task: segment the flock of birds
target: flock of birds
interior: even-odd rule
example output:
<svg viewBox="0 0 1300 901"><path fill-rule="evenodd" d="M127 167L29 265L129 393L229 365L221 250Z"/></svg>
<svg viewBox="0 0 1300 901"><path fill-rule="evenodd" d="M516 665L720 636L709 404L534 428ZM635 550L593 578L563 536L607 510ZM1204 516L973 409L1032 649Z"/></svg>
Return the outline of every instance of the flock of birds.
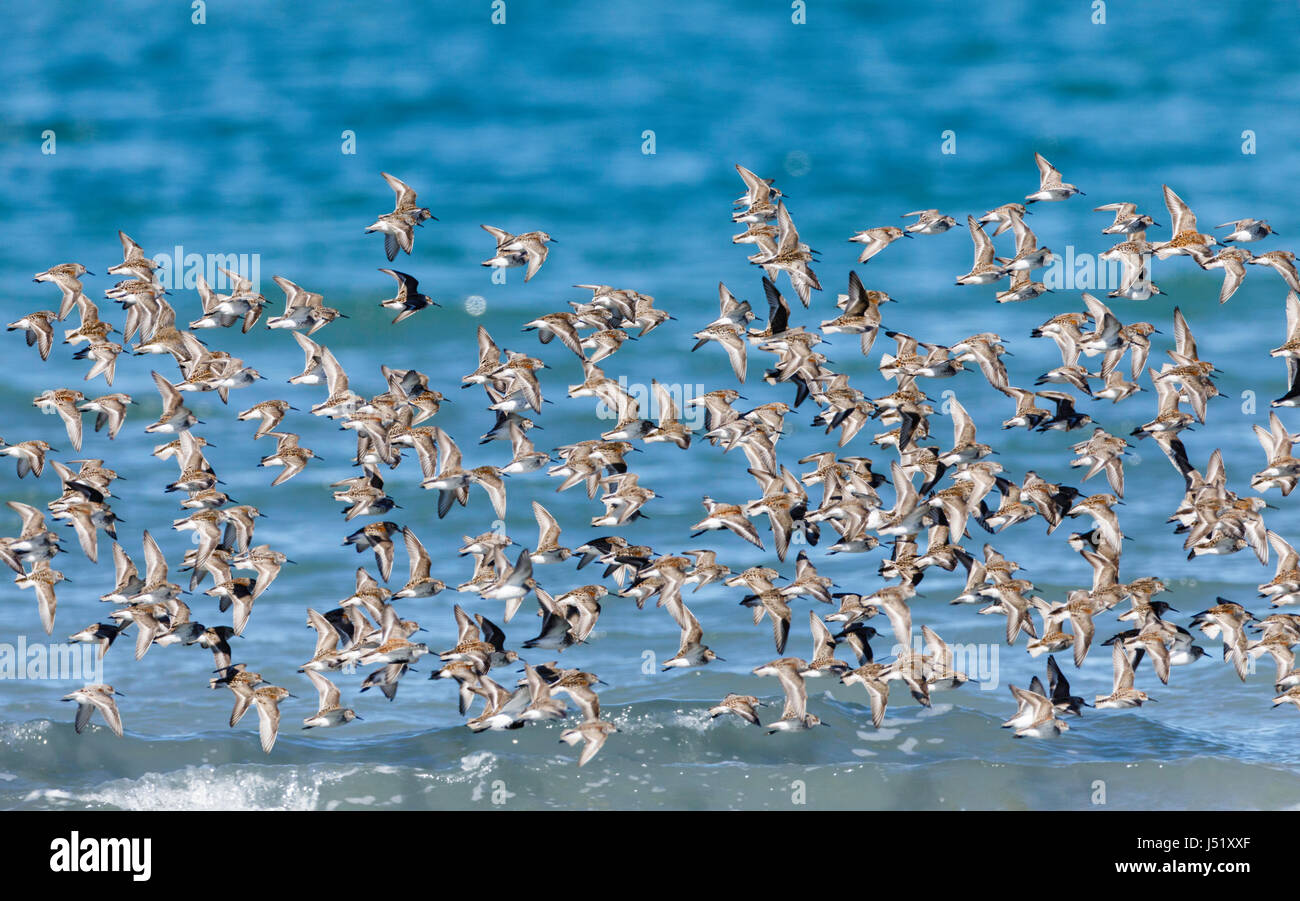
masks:
<svg viewBox="0 0 1300 901"><path fill-rule="evenodd" d="M378 578L360 566L353 593L328 612L305 611L317 645L301 668L318 691L319 705L303 728L337 727L358 718L328 674L376 666L360 683L392 699L415 660L434 653L442 664L430 677L456 683L459 709L476 732L570 717L566 697L581 717L561 734L587 764L617 727L601 715L596 674L557 663L524 663L494 621L453 604L457 643L442 653L414 640L421 627L397 608L446 591L414 529L382 518L396 507L384 479L412 448L442 519L481 487L498 521L506 516L506 478L544 472L562 492L579 486L604 509L589 520L602 535L566 548L559 522L535 499L538 540L518 553L500 528L467 538L458 553L474 558L473 576L455 591L502 604L506 624L534 597L541 627L520 649L559 653L590 640L609 594L665 608L680 631L680 646L663 668L700 667L718 659L682 591L715 583L740 589L756 625L769 618L777 658L753 669L754 676L776 676L785 696L781 716L765 724L768 732L806 730L821 723L807 708L807 679L832 679L865 689L874 726L882 724L893 683L901 680L918 703L969 682L944 640L927 624L915 646L911 601L928 567L969 573L956 603L1006 618L1005 641L1047 658L1047 685L1009 686L1018 708L1005 724L1017 737L1056 737L1083 707L1129 708L1151 699L1134 681L1144 659L1160 681L1206 654L1158 596L1167 586L1154 575L1119 580L1123 533L1114 507L1124 495L1124 456L1132 438L1157 443L1185 484L1185 498L1170 518L1190 558L1251 550L1264 565L1275 551L1277 574L1258 589L1277 608L1300 601L1300 556L1263 523L1264 499L1232 492L1219 451L1199 470L1189 459L1178 432L1206 418L1217 369L1202 357L1183 313L1173 309L1170 360L1148 365L1154 324L1122 322L1102 300L1084 293L1084 309L1056 314L1031 333L1058 345L1062 362L1028 387L1014 386L1003 363L1007 340L989 331L945 347L883 326L880 309L892 299L850 272L835 315L814 328L797 325L777 282L783 274L804 309L822 287L780 189L739 165L746 192L734 203L735 243L754 245L768 310L762 329L750 305L719 284L719 315L695 333L695 350L716 341L742 384L750 351L772 356L762 380L794 388L790 400L740 410L735 386L681 401L704 406L704 429L688 429L672 390L653 383L655 419L599 364L672 318L647 295L606 285L579 285L592 296L522 324L544 346L556 339L581 362L582 377L566 394L595 401L617 415L615 424L594 437L542 452L528 435L543 404L542 358L503 348L480 326L477 365L460 386L483 388L495 420L479 442L509 441L514 455L506 466L468 466L455 439L433 422L445 398L420 371L382 368L387 390L370 398L357 394L332 352L310 337L343 314L312 292L276 275L286 308L265 327L291 330L306 359L294 386L323 386L327 396L308 410L355 433L357 475L331 485L349 520L368 519L342 542L374 557ZM106 651L132 626L137 660L155 645L198 645L214 654L212 688L227 687L236 698L230 726L255 707L264 751L272 751L287 690L232 658L230 640L248 627L254 607L290 559L253 538L259 509L230 501L207 459L186 394L215 391L221 400L262 378L256 369L198 339L200 329L256 326L268 302L245 277L229 271L231 294L219 294L200 278L201 316L181 330L151 258L121 232L123 260L107 271L125 278L103 293L126 311L120 333L83 290L84 265L65 262L35 276L61 290L60 309L33 312L11 324L47 359L57 322L79 314L63 337L110 387L122 350L173 357L180 380L153 372L163 412L145 431L168 439L152 453L180 470L168 488L185 512L171 524L196 535L179 568L189 576L188 592L169 578L168 562L148 530L143 533L144 576L116 539L112 471L99 459L49 461L62 486L48 513L73 525L85 556L96 562L100 530L114 539L115 586L100 599L118 605L108 617L70 636ZM706 495L692 537L723 530L766 551L754 518L766 516L777 560L784 564L792 542L816 547L826 525L838 536L825 553L867 553L887 542L880 589L868 594L839 592L801 549L791 578L766 565L732 572L711 548L666 555L616 534L658 496L627 463L638 441L741 451L758 497L723 501ZM1288 340L1271 354L1287 361L1290 389L1274 406L1300 406L1300 284L1290 251L1253 254L1244 247L1273 233L1263 220L1235 220L1222 240L1198 231L1193 211L1166 185L1171 239L1149 243L1146 232L1160 226L1133 203L1106 203L1115 220L1102 231L1123 239L1103 257L1123 261L1124 280L1110 298L1144 300L1161 293L1151 278L1152 261L1181 256L1225 274L1221 301L1237 290L1250 265L1272 268L1287 284ZM974 369L1009 403L1004 429L1081 432L1070 462L1086 482L1103 474L1109 490L1097 493L1003 470L955 394L941 406L954 428L950 447L931 428L935 410L921 385ZM1039 188L1025 198L967 218L975 263L956 285L997 285L997 303L1029 301L1047 290L1032 274L1054 258L1027 224L1028 205L1083 194L1038 154ZM1277 664L1275 704L1300 702L1293 648L1300 642L1300 616L1280 612L1260 618L1222 597L1188 624L1215 641L1244 681L1251 660L1267 653ZM1049 602L991 542L977 553L963 546L973 524L998 537L1012 527L1057 530L1067 519L1088 524L1066 539L1092 569L1092 583ZM60 538L37 508L12 501L22 533L0 539L0 557L35 594L46 633L54 631ZM237 414L275 447L259 465L281 469L272 486L298 476L317 455L286 427L291 403L269 399ZM71 446L80 452L84 412L113 439L135 401L121 393L89 398L75 389L52 389L33 403L62 417ZM1124 604L1111 637L1114 686L1091 704L1074 695L1054 655L1069 650L1077 667L1094 644L1099 618ZM871 399L827 365L822 336L855 335L868 359L881 332L896 346L879 357L879 371L897 390ZM1123 403L1146 377L1157 396L1157 414L1128 436L1110 434L1074 406L1080 396ZM415 228L434 218L409 186L384 172L397 204L366 230L384 234L386 258L413 251ZM1269 427L1254 426L1268 459L1250 487L1289 493L1300 477L1292 436L1273 412ZM811 398L831 447L798 460L812 469L796 475L778 457L786 417ZM525 267L528 281L544 266L553 238L543 231L513 234L485 225L497 245L484 267ZM914 222L855 233L863 264L903 237L940 235L959 223L933 208L906 214ZM118 736L123 726L111 685L88 685L64 698L77 703L78 733L97 709ZM573 563L605 567L595 582L552 597L538 580L542 569ZM401 321L434 304L409 274L384 268L399 290L383 304ZM811 657L784 656L799 597L828 606L827 616L809 609ZM35 438L0 448L17 461L18 476L41 475L52 446ZM886 475L866 455L838 455L873 420L885 428L870 442L891 454ZM200 624L184 599L208 578L226 625ZM761 725L759 696L732 692L708 711ZM887 662L875 660L873 619L884 613L897 653ZM410 564L406 584L389 586L399 540ZM993 240L1008 230L1015 239L1009 256L999 256Z"/></svg>

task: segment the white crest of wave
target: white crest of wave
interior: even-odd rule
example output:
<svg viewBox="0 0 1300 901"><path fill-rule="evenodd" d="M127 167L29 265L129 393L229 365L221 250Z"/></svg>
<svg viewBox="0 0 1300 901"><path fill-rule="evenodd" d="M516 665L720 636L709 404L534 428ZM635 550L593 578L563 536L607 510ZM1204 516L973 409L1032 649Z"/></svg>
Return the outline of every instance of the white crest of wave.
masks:
<svg viewBox="0 0 1300 901"><path fill-rule="evenodd" d="M697 732L703 732L709 728L713 721L706 707L695 710L685 711L680 710L675 713L670 721L670 725L682 728L690 729Z"/></svg>
<svg viewBox="0 0 1300 901"><path fill-rule="evenodd" d="M318 810L322 785L344 779L358 770L336 771L284 767L210 766L191 766L165 773L147 773L136 779L118 779L106 782L94 789L74 794L55 790L40 792L45 801L65 801L79 806L100 804L126 810Z"/></svg>

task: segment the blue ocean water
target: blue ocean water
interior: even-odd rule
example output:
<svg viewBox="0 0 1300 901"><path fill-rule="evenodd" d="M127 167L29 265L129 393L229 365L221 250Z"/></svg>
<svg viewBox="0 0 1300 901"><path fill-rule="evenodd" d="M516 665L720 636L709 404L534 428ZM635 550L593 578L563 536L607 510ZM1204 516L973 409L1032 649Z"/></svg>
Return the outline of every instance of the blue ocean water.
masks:
<svg viewBox="0 0 1300 901"><path fill-rule="evenodd" d="M1037 209L1031 221L1043 245L1085 256L1111 246L1095 204L1132 199L1167 226L1159 185L1170 183L1209 225L1246 216L1268 217L1283 248L1298 231L1293 180L1300 154L1293 9L1110 3L1102 7L1005 2L927 7L811 0L799 25L789 4L506 1L506 24L492 25L492 4L207 4L202 25L191 8L124 2L108 13L65 3L34 5L12 19L0 70L0 265L7 322L57 303L56 288L30 283L32 273L71 259L88 265L87 293L102 297L123 229L153 254L255 254L263 290L278 305L273 273L321 293L350 316L319 332L364 395L384 390L379 364L418 368L455 400L435 420L459 441L470 464L507 462L508 447L475 443L491 422L478 393L453 390L475 365L474 329L547 359L539 448L595 437L594 402L564 397L583 374L571 353L518 332L523 322L584 297L573 283L605 283L646 292L677 318L605 362L610 376L715 389L735 382L719 347L688 353L692 332L715 318L717 281L761 306L759 273L730 242L729 202L742 192L736 162L778 181L804 240L822 252L822 291L794 319L810 328L831 316L850 269L900 301L885 324L942 344L988 329L1007 337L1012 383L1027 384L1057 360L1056 346L1027 334L1056 311L1082 308L1074 289L1020 305L994 306L991 289L952 286L971 261L966 230L896 244L862 267L848 235L935 206L963 220L1035 189L1037 149L1088 195ZM287 423L326 459L277 489L255 461L272 449L233 413L275 396L305 410L324 390L285 385L302 361L290 335L258 329L201 334L269 377L223 405L211 394L190 396L227 492L267 513L255 536L297 560L259 602L235 658L294 691L274 753L262 754L251 718L229 730L230 693L206 689L211 656L197 648L156 648L138 663L122 645L106 656L105 679L119 688L127 735L73 734L67 682L0 681L0 807L210 807L732 807L1093 807L1282 807L1300 803L1295 711L1270 711L1272 662L1242 683L1212 653L1162 686L1144 669L1138 679L1160 702L1125 714L1087 711L1058 742L1017 741L997 726L1013 709L1006 687L1043 671L1019 646L1000 646L992 691L969 686L924 711L898 690L883 729L872 730L861 689L813 685L811 707L832 728L772 737L703 712L730 690L779 700L779 687L748 672L774 656L768 626L753 627L738 590L711 586L687 599L721 660L702 670L646 674L643 662L673 655L678 630L664 613L608 597L594 640L562 658L602 676L601 707L623 730L582 770L554 725L473 736L461 725L450 686L413 673L391 704L340 675L344 697L365 719L338 730L299 732L315 695L296 667L312 654L304 608L328 609L351 592L355 566L373 563L341 545L349 531L325 486L348 475L353 436L302 412ZM1283 341L1285 285L1273 272L1254 270L1227 306L1217 305L1219 278L1180 258L1155 267L1167 299L1113 304L1120 320L1156 322L1155 365L1172 345L1172 305L1185 311L1204 356L1223 370L1208 424L1184 436L1194 465L1221 447L1232 487L1244 496L1264 457L1251 431L1286 387L1284 366L1265 352ZM189 537L168 527L182 512L162 490L174 468L149 456L158 401L149 370L172 371L168 357L122 358L115 387L141 401L116 441L88 432L82 455L71 453L58 418L42 416L29 400L51 386L105 391L59 343L46 364L11 333L0 392L5 440L46 439L70 458L100 456L126 477L115 504L123 543L140 563L139 532L148 527L176 569ZM1122 579L1159 575L1182 623L1222 594L1261 613L1254 586L1273 575L1248 554L1189 562L1164 520L1183 498L1180 478L1146 441L1129 460ZM776 560L728 534L688 540L702 494L743 502L755 489L739 458L699 442L686 453L660 443L632 456L642 483L662 494L624 535L666 553L707 545L733 570ZM924 387L956 392L1009 471L1080 485L1067 447L1084 435L997 433L1010 404L974 372ZM380 170L407 180L437 217L395 263L443 305L393 327L376 302L392 294L379 237L362 231L392 201ZM434 553L434 575L456 585L471 573L454 548L494 519L482 493L441 521L412 458L386 478L408 524ZM1090 582L1089 567L1036 520L992 539L1052 601ZM511 479L507 528L521 543L536 540L529 500L540 499L559 518L569 547L607 531L585 525L601 507L537 474ZM102 618L112 574L107 540L92 567L68 534L55 637ZM963 579L931 569L912 610L950 641L997 647L1001 621L946 604ZM527 285L515 269L498 285L479 264L493 249L479 223L557 236L549 262ZM436 650L454 642L453 602L500 621L500 606L450 592L405 606ZM863 360L854 340L832 337L827 353L871 397L892 390L876 371L886 338ZM811 548L817 566L847 590L874 591L882 552L828 558ZM1123 435L1155 413L1150 385L1120 406L1080 403L1111 432ZM787 464L826 445L808 403L789 417L779 456ZM2 641L43 636L31 592L9 587ZM53 475L20 480L6 461L2 497L42 506L58 493ZM1070 680L1082 696L1110 691L1110 656L1096 649ZM761 355L751 351L748 402L790 401L793 388L760 383ZM1272 495L1267 525L1288 538L1300 537L1294 502ZM552 595L589 581L566 563L537 573ZM808 655L807 599L800 600L787 653ZM196 293L178 288L170 298L185 321L200 315ZM888 463L867 429L845 450ZM506 628L513 647L536 627L529 608ZM220 621L214 600L189 598L198 620ZM120 327L118 306L104 300L100 312Z"/></svg>

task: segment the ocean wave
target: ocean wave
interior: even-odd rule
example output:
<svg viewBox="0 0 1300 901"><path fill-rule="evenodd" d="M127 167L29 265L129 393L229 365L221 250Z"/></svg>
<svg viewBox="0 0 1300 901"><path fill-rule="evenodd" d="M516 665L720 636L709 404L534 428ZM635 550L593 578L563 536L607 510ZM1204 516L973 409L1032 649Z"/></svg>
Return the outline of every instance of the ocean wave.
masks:
<svg viewBox="0 0 1300 901"><path fill-rule="evenodd" d="M80 735L47 720L0 726L0 801L3 807L155 810L279 809L284 810L539 808L881 809L908 808L1020 809L1160 806L1171 791L1187 806L1267 808L1300 803L1300 772L1262 760L1239 759L1228 747L1136 716L1092 716L1076 721L1066 741L1015 740L990 715L956 705L942 716L896 715L879 730L829 707L830 728L776 736L732 718L716 720L667 700L608 711L619 730L590 764L579 769L575 752L558 742L566 723L537 724L520 730L475 735L460 726L338 742L327 751L304 741L287 741L263 761L251 735L212 733L165 741L116 737L101 728ZM1122 760L1112 751L1117 745L1130 749Z"/></svg>

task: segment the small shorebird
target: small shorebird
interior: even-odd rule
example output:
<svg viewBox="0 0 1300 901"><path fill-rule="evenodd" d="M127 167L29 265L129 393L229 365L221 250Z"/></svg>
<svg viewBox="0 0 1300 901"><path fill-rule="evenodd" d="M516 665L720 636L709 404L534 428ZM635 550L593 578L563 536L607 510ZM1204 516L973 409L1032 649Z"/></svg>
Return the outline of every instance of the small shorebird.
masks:
<svg viewBox="0 0 1300 901"><path fill-rule="evenodd" d="M1011 286L1006 290L997 292L994 299L999 303L1018 302L1032 300L1045 293L1051 293L1043 282L1034 281L1033 277L1027 269L1016 271L1012 278Z"/></svg>
<svg viewBox="0 0 1300 901"><path fill-rule="evenodd" d="M652 379L652 386L658 414L658 425L646 433L642 439L647 443L670 442L684 450L689 448L692 434L689 428L680 422L680 413L672 394L662 383Z"/></svg>
<svg viewBox="0 0 1300 901"><path fill-rule="evenodd" d="M1239 288L1246 275L1245 265L1253 261L1253 255L1249 250L1239 247L1231 247L1200 263L1205 270L1222 269L1225 274L1219 296L1220 304L1225 303Z"/></svg>
<svg viewBox="0 0 1300 901"><path fill-rule="evenodd" d="M719 704L709 709L708 712L711 718L715 719L726 714L733 714L748 723L757 726L761 725L760 721L755 709L763 704L757 697L730 693L723 698Z"/></svg>
<svg viewBox="0 0 1300 901"><path fill-rule="evenodd" d="M1134 672L1132 663L1122 642L1117 642L1112 650L1113 670L1113 692L1109 695L1097 695L1095 699L1095 707L1099 709L1122 709L1140 706L1146 701L1153 700L1145 692L1134 688Z"/></svg>
<svg viewBox="0 0 1300 901"><path fill-rule="evenodd" d="M398 283L398 292L393 298L381 301L380 305L387 309L397 311L396 317L392 321L393 325L401 322L428 306L440 306L428 296L419 292L418 282L413 276L390 269L381 268L377 270L392 276Z"/></svg>
<svg viewBox="0 0 1300 901"><path fill-rule="evenodd" d="M69 439L75 450L81 451L83 429L80 411L76 405L85 400L85 396L79 391L67 389L49 389L33 400L33 405L46 413L57 413L64 422Z"/></svg>
<svg viewBox="0 0 1300 901"><path fill-rule="evenodd" d="M836 641L827 627L817 616L815 611L809 610L810 627L814 643L813 653L806 669L799 674L806 678L817 678L829 676L841 678L852 669L848 664L835 658Z"/></svg>
<svg viewBox="0 0 1300 901"><path fill-rule="evenodd" d="M147 433L176 434L186 431L200 422L195 414L186 407L181 392L161 374L154 371L152 376L163 403L159 419L154 423L144 428Z"/></svg>
<svg viewBox="0 0 1300 901"><path fill-rule="evenodd" d="M424 546L409 528L402 528L402 533L409 560L409 577L405 586L393 595L393 599L428 597L438 594L445 588L444 581L430 577L431 559Z"/></svg>
<svg viewBox="0 0 1300 901"><path fill-rule="evenodd" d="M1047 266L1054 258L1049 248L1038 246L1036 234L1031 230L1020 216L1012 216L1012 226L1015 237L1015 256L1011 258L997 258L998 262L1004 265L1008 272L1015 273L1027 272Z"/></svg>
<svg viewBox="0 0 1300 901"><path fill-rule="evenodd" d="M995 249L989 236L984 232L980 222L968 214L967 222L974 246L974 260L971 270L967 273L956 278L956 285L981 285L999 281L1010 272L1005 267L995 263Z"/></svg>
<svg viewBox="0 0 1300 901"><path fill-rule="evenodd" d="M47 442L40 440L23 441L16 444L5 444L0 438L0 455L14 457L17 462L17 473L19 478L23 478L30 472L39 478L43 472L46 454L51 451L57 452L56 448L51 447Z"/></svg>
<svg viewBox="0 0 1300 901"><path fill-rule="evenodd" d="M957 222L953 217L943 214L937 209L929 209L905 213L900 218L918 217L917 221L907 226L904 230L910 234L930 235L942 233L956 226Z"/></svg>
<svg viewBox="0 0 1300 901"><path fill-rule="evenodd" d="M493 236L497 243L495 255L481 264L486 267L499 268L527 267L524 282L528 281L535 275L547 258L549 251L547 244L555 242L554 238L544 231L527 232L515 235L493 226L481 225L483 229Z"/></svg>
<svg viewBox="0 0 1300 901"><path fill-rule="evenodd" d="M821 285L810 265L816 253L800 241L798 232L783 201L778 201L775 212L778 227L776 240L769 234L758 234L755 240L761 250L747 259L753 264L761 266L770 278L774 280L779 272L786 272L797 295L805 308L810 307L810 290L821 290Z"/></svg>
<svg viewBox="0 0 1300 901"><path fill-rule="evenodd" d="M238 421L244 421L256 418L261 420L253 436L254 439L259 439L274 432L290 410L297 410L287 402L282 400L268 400L257 403L252 407L237 414Z"/></svg>
<svg viewBox="0 0 1300 901"><path fill-rule="evenodd" d="M752 673L758 676L777 676L786 697L781 719L767 725L768 735L780 731L800 731L823 725L819 717L807 712L807 693L805 679L801 673L809 667L801 658L781 658L755 668Z"/></svg>
<svg viewBox="0 0 1300 901"><path fill-rule="evenodd" d="M107 684L91 684L62 697L63 701L75 701L78 706L74 726L76 733L80 734L89 722L94 711L99 710L110 729L119 737L123 737L123 726L114 696L123 694Z"/></svg>
<svg viewBox="0 0 1300 901"><path fill-rule="evenodd" d="M379 232L384 234L386 258L391 262L396 256L399 247L409 255L413 248L413 227L431 219L437 221L427 208L418 207L416 192L403 182L390 174L381 172L382 176L395 193L396 199L395 207L392 213L380 215L375 223L366 229L366 233Z"/></svg>
<svg viewBox="0 0 1300 901"><path fill-rule="evenodd" d="M96 413L94 431L98 432L106 426L109 439L114 440L125 421L128 406L136 403L129 394L115 393L84 400L77 408L79 412L92 412Z"/></svg>
<svg viewBox="0 0 1300 901"><path fill-rule="evenodd" d="M265 685L252 689L252 702L256 705L259 719L259 733L262 750L269 754L277 740L280 717L279 703L287 698L294 697L286 688L270 685Z"/></svg>
<svg viewBox="0 0 1300 901"><path fill-rule="evenodd" d="M736 164L735 168L742 178L746 186L746 192L733 203L735 207L752 207L769 202L772 197L784 197L783 193L773 186L773 179L763 179L740 164Z"/></svg>
<svg viewBox="0 0 1300 901"><path fill-rule="evenodd" d="M56 314L51 311L35 311L7 325L7 331L23 330L27 346L37 345L42 360L47 360L52 346L53 336L53 329L51 322L57 318Z"/></svg>
<svg viewBox="0 0 1300 901"><path fill-rule="evenodd" d="M1070 685L1053 656L1048 656L1047 669L1049 680L1049 696L1058 712L1082 716L1080 707L1091 707L1082 697L1070 695Z"/></svg>
<svg viewBox="0 0 1300 901"><path fill-rule="evenodd" d="M585 721L576 727L566 730L561 733L560 741L572 746L581 743L585 744L577 762L579 767L584 766L599 752L609 735L620 730L612 722L596 719Z"/></svg>
<svg viewBox="0 0 1300 901"><path fill-rule="evenodd" d="M240 570L251 570L255 572L255 588L250 598L254 601L264 593L276 579L284 563L295 563L283 553L274 550L266 543L249 549L230 560L232 568Z"/></svg>
<svg viewBox="0 0 1300 901"><path fill-rule="evenodd" d="M283 471L275 477L270 484L274 487L292 478L305 469L308 460L321 458L310 449L299 446L299 436L295 433L270 432L278 438L276 452L262 458L258 466L283 466Z"/></svg>
<svg viewBox="0 0 1300 901"><path fill-rule="evenodd" d="M871 711L871 720L873 727L879 728L883 722L889 700L890 671L893 665L867 662L842 676L841 682L846 685L858 684L863 686L867 692Z"/></svg>
<svg viewBox="0 0 1300 901"><path fill-rule="evenodd" d="M1247 261L1251 264L1270 267L1280 274L1290 290L1294 292L1300 292L1300 280L1295 263L1296 257L1295 253L1288 251L1276 250L1255 256Z"/></svg>
<svg viewBox="0 0 1300 901"><path fill-rule="evenodd" d="M535 500L532 505L539 532L537 544L530 557L534 565L544 565L562 562L568 559L572 554L571 549L559 546L560 526L556 520L545 507Z"/></svg>
<svg viewBox="0 0 1300 901"><path fill-rule="evenodd" d="M1166 204L1171 217L1171 229L1174 235L1171 240L1151 245L1157 257L1162 260L1174 255L1185 255L1190 256L1203 266L1214 255L1210 248L1220 243L1212 235L1198 233L1196 217L1189 207L1168 185L1163 185L1163 190Z"/></svg>
<svg viewBox="0 0 1300 901"><path fill-rule="evenodd" d="M344 538L343 546L353 546L359 554L367 549L373 549L382 580L386 582L391 574L394 558L394 546L392 540L392 535L405 531L397 523L390 521L383 521L368 524Z"/></svg>
<svg viewBox="0 0 1300 901"><path fill-rule="evenodd" d="M1225 243L1240 242L1244 243L1258 241L1269 235L1275 233L1266 220L1246 218L1217 225L1215 229L1232 228L1231 232L1221 240Z"/></svg>
<svg viewBox="0 0 1300 901"><path fill-rule="evenodd" d="M502 600L506 603L504 619L508 624L518 610L523 600L536 584L533 580L531 550L525 547L520 553L514 566L507 569L478 591L485 600Z"/></svg>
<svg viewBox="0 0 1300 901"><path fill-rule="evenodd" d="M1114 222L1102 230L1102 234L1111 234L1132 235L1145 232L1148 228L1159 225L1148 215L1138 213L1137 205L1130 202L1118 202L1095 207L1093 211L1101 211L1114 212Z"/></svg>
<svg viewBox="0 0 1300 901"><path fill-rule="evenodd" d="M34 275L33 282L50 282L59 287L62 295L62 301L59 313L55 318L62 320L70 313L78 297L82 295L83 286L80 280L81 276L94 273L89 272L84 265L77 263L63 263Z"/></svg>
<svg viewBox="0 0 1300 901"><path fill-rule="evenodd" d="M314 715L304 719L303 729L332 727L345 724L355 719L361 719L352 708L343 708L340 703L341 695L339 689L327 678L315 669L306 672L319 693L318 710Z"/></svg>
<svg viewBox="0 0 1300 901"><path fill-rule="evenodd" d="M679 595L674 595L675 601L667 605L681 631L679 647L675 655L662 663L663 669L703 666L713 661L723 659L702 643L703 632L698 620L686 606Z"/></svg>
<svg viewBox="0 0 1300 901"><path fill-rule="evenodd" d="M992 222L997 223L992 236L997 237L1013 225L1013 217L1018 216L1022 218L1029 213L1025 205L1017 203L1008 203L991 210L979 217L977 222L980 226Z"/></svg>
<svg viewBox="0 0 1300 901"><path fill-rule="evenodd" d="M860 334L860 347L864 356L869 353L881 328L880 304L890 300L883 292L866 290L856 272L849 272L849 288L842 314L834 319L823 321L820 326L821 332L826 335L839 334ZM784 312L787 317L789 312L787 307Z"/></svg>
<svg viewBox="0 0 1300 901"><path fill-rule="evenodd" d="M747 369L746 348L743 333L740 328L728 325L711 325L693 335L698 340L691 351L697 350L709 341L717 341L726 351L738 382L744 383Z"/></svg>
<svg viewBox="0 0 1300 901"><path fill-rule="evenodd" d="M132 274L143 280L151 280L158 265L155 261L145 255L142 247L125 233L119 230L118 235L123 254L123 262L107 269L109 274Z"/></svg>
<svg viewBox="0 0 1300 901"><path fill-rule="evenodd" d="M309 336L338 318L346 318L346 314L334 308L325 306L323 295L308 291L284 277L276 275L273 280L285 294L285 309L281 315L269 318L267 322L267 329L297 329L307 327Z"/></svg>
<svg viewBox="0 0 1300 901"><path fill-rule="evenodd" d="M1072 450L1079 455L1069 463L1073 467L1090 467L1082 481L1086 481L1104 470L1112 491L1119 499L1124 497L1124 477L1122 456L1129 445L1124 439L1108 434L1103 428L1097 427L1090 438L1072 446ZM1161 427L1170 423L1170 417L1166 416L1162 422L1146 424L1134 432L1165 431L1170 429ZM1168 412L1162 407L1161 414Z"/></svg>
<svg viewBox="0 0 1300 901"><path fill-rule="evenodd" d="M1057 710L1050 699L1038 693L1021 689L1014 685L1009 685L1010 690L1017 701L1018 706L1015 716L1002 724L1003 728L1015 728L1015 737L1050 738L1055 737L1068 730L1068 724L1056 717Z"/></svg>
<svg viewBox="0 0 1300 901"><path fill-rule="evenodd" d="M37 560L31 571L15 577L14 582L19 588L35 588L42 626L47 634L52 634L57 603L54 586L64 579L63 573L51 568L48 559Z"/></svg>
<svg viewBox="0 0 1300 901"><path fill-rule="evenodd" d="M894 226L882 226L858 232L848 239L851 242L865 244L864 248L858 259L859 264L866 263L891 243L903 237L912 237L911 233Z"/></svg>
<svg viewBox="0 0 1300 901"><path fill-rule="evenodd" d="M1282 704L1289 703L1295 704L1298 710L1300 707L1300 686L1289 689L1273 699L1273 707L1275 708Z"/></svg>
<svg viewBox="0 0 1300 901"><path fill-rule="evenodd" d="M925 671L926 687L928 692L957 689L969 681L969 676L956 670L954 666L954 655L952 649L928 626L922 625L922 632L929 658Z"/></svg>
<svg viewBox="0 0 1300 901"><path fill-rule="evenodd" d="M99 650L98 656L101 660L122 629L118 625L110 623L101 623L97 622L68 637L68 641L75 643L88 643L98 645Z"/></svg>
<svg viewBox="0 0 1300 901"><path fill-rule="evenodd" d="M1061 173L1054 167L1039 153L1035 152L1035 159L1040 175L1040 186L1038 191L1026 196L1025 204L1041 201L1061 201L1076 194L1083 195L1083 192L1073 185L1062 181Z"/></svg>

